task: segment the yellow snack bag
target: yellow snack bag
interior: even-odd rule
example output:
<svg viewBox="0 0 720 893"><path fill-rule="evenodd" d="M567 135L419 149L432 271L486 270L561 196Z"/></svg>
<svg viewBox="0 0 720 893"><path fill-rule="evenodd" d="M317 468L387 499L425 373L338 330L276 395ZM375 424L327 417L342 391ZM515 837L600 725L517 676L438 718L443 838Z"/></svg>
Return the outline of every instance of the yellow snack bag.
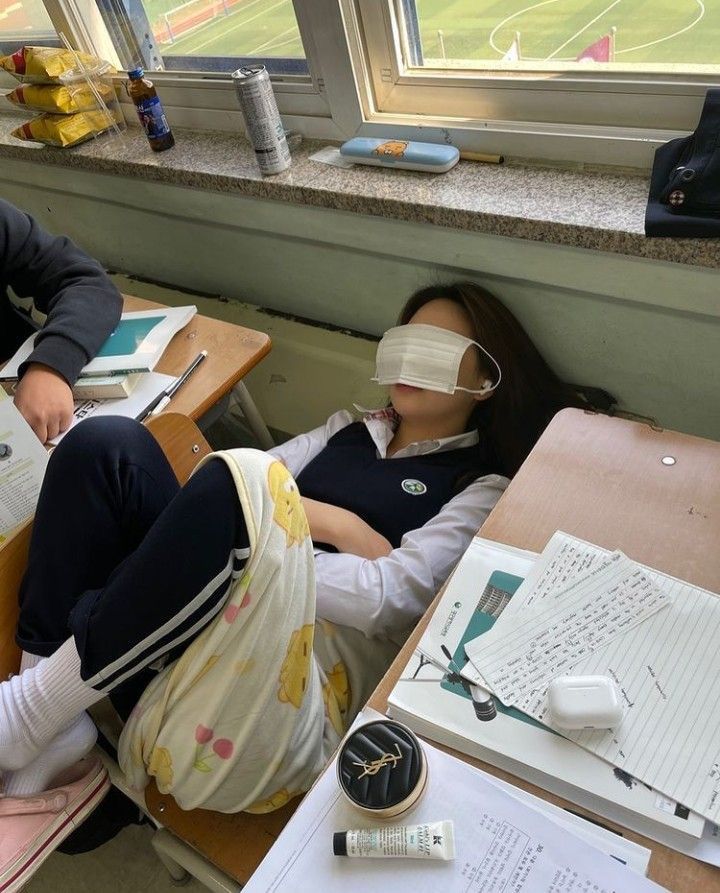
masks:
<svg viewBox="0 0 720 893"><path fill-rule="evenodd" d="M66 86L56 85L21 85L6 95L6 99L16 105L42 112L68 114L95 109L98 104L92 89L86 82ZM99 81L94 84L95 88L106 103L116 99L112 85Z"/></svg>
<svg viewBox="0 0 720 893"><path fill-rule="evenodd" d="M0 57L0 67L25 83L58 83L63 75L77 69L76 55L83 67L93 72L100 70L104 73L114 73L113 67L96 57L82 52L74 53L66 49L37 46L23 46L12 55Z"/></svg>
<svg viewBox="0 0 720 893"><path fill-rule="evenodd" d="M111 113L103 111L91 111L69 115L43 114L13 130L12 135L21 140L38 142L53 146L64 147L74 146L112 127L114 123L118 123Z"/></svg>

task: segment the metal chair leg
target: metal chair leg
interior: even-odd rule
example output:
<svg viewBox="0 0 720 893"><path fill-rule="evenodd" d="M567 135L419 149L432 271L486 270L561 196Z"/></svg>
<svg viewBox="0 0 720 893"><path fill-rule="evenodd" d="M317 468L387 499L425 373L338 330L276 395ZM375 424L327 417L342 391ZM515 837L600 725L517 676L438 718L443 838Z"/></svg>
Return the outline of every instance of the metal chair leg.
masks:
<svg viewBox="0 0 720 893"><path fill-rule="evenodd" d="M240 381L235 386L233 390L233 394L242 412L244 417L263 450L267 450L276 445L256 405L244 383Z"/></svg>

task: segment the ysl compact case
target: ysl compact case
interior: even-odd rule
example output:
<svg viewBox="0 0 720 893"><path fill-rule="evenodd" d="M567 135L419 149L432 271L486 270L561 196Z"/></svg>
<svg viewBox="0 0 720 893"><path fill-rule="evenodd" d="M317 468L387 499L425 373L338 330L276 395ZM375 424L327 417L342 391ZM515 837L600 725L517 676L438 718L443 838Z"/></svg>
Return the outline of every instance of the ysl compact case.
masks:
<svg viewBox="0 0 720 893"><path fill-rule="evenodd" d="M425 755L419 740L409 728L393 720L383 719L367 723L351 732L341 746L337 761L338 780L343 793L353 805L364 813L380 819L392 819L409 811L421 797L427 783L427 764Z"/></svg>

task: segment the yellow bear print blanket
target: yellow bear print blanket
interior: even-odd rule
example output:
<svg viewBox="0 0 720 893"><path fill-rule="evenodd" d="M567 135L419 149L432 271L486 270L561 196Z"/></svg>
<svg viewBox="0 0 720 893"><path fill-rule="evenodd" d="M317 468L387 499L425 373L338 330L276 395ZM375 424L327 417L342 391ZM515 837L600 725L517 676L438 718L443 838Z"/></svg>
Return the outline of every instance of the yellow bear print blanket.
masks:
<svg viewBox="0 0 720 893"><path fill-rule="evenodd" d="M232 450L210 455L204 461L224 461L231 470L248 529L251 553L244 568L237 573L221 611L175 663L165 668L147 688L124 728L119 747L120 765L132 787L141 791L153 775L161 792L172 794L183 809L201 807L225 812L273 810L309 787L344 731L350 689L343 665L332 664L327 674L320 666L314 651L315 621L314 552L298 489L286 468L267 454L253 450Z"/></svg>

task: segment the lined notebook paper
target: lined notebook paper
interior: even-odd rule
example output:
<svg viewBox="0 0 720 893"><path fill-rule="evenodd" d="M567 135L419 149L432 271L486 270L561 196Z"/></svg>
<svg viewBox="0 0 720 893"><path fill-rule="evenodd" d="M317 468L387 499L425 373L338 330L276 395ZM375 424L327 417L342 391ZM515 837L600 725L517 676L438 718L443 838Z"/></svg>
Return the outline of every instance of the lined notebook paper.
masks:
<svg viewBox="0 0 720 893"><path fill-rule="evenodd" d="M562 731L563 735L661 792L717 823L720 819L720 597L645 567L641 570L669 601L669 605L572 666L573 675L604 674L616 679L626 709L623 721L615 730ZM562 533L555 534L543 553L533 574L514 595L523 610L534 611L541 605L552 605L558 580L572 579L572 568L600 567L610 553ZM518 706L540 721L549 724L546 712L546 687L544 683L520 698ZM516 604L514 612L516 621L521 615Z"/></svg>

